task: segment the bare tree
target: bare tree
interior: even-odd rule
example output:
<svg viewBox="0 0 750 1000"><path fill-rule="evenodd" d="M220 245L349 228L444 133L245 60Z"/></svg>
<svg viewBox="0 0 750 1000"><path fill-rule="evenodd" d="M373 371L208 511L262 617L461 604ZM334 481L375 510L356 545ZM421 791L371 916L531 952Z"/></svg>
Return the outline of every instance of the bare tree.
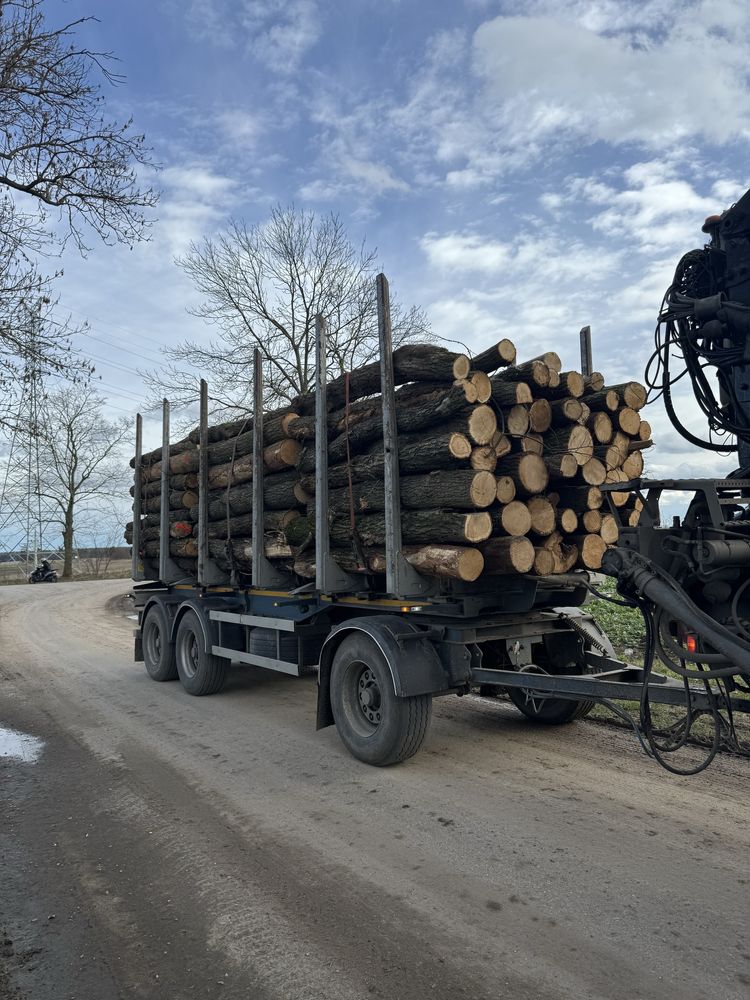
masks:
<svg viewBox="0 0 750 1000"><path fill-rule="evenodd" d="M161 373L143 373L156 399L166 392L176 404L188 404L196 398L198 373L209 376L215 408L243 408L249 404L251 389L251 358L256 347L263 353L268 403L284 404L313 387L315 316L319 313L327 317L331 374L338 375L377 355L377 321L375 292L376 252L353 246L340 219L333 214L318 218L314 213L276 206L266 224L250 226L236 220L224 234L190 246L188 254L176 261L204 296L204 302L192 312L220 330L219 336L204 344L191 341L164 350L170 362ZM403 309L393 301L393 336L397 344L414 337L429 338L429 325L420 308Z"/></svg>
<svg viewBox="0 0 750 1000"><path fill-rule="evenodd" d="M19 355L17 315L21 301L40 296L50 299L49 280L38 273L38 257L59 254L71 239L81 253L87 253L87 232L107 243L120 242L130 245L146 236L147 210L156 203L154 191L139 188L134 167L151 163L143 136L134 132L131 121L119 123L106 117L101 82L115 84L123 79L112 71L113 57L76 44L75 33L90 18L82 18L53 28L46 23L43 0L0 0L0 374L11 380L16 373L12 363ZM65 334L50 329L48 339L36 340L40 363L50 371L70 371L73 367Z"/></svg>
<svg viewBox="0 0 750 1000"><path fill-rule="evenodd" d="M42 438L40 444L40 493L54 505L63 540L64 563L62 577L72 577L74 543L79 516L85 516L89 524L95 522L100 528L118 517L113 501L127 493L127 464L119 449L130 429L127 418L112 422L106 420L102 412L104 402L90 385L84 384L62 389L47 396L43 408Z"/></svg>

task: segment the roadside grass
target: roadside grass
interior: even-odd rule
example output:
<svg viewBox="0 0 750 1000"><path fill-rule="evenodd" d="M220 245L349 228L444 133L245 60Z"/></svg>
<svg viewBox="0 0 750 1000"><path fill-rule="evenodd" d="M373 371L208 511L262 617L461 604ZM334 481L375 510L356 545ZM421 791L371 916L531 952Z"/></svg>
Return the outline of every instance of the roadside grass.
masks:
<svg viewBox="0 0 750 1000"><path fill-rule="evenodd" d="M601 599L596 599L585 607L609 637L619 658L636 666L643 666L645 647L645 628L642 616L637 609L623 607ZM684 710L675 707L651 704L651 713L654 724L658 727L670 726L684 716ZM704 715L693 724L692 734L699 743L710 742L713 737L713 719ZM625 726L625 722L617 718L604 706L596 705L589 715L590 719ZM734 721L738 735L743 742L750 744L750 716L737 714ZM611 597L618 597L613 580L607 580L596 588ZM620 703L622 707L637 719L640 705L634 701ZM655 671L682 680L679 676L657 660L654 664ZM747 695L735 691L735 696L746 699Z"/></svg>

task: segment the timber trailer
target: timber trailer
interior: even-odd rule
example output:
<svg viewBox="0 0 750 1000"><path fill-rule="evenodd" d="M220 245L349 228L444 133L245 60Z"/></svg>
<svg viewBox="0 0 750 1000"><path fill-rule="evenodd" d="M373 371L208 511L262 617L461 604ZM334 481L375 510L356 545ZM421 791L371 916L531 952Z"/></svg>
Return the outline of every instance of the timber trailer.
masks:
<svg viewBox="0 0 750 1000"><path fill-rule="evenodd" d="M619 701L640 703L640 722L627 716L647 753L675 773L695 773L707 764L722 744L735 747L733 714L750 711L750 700L736 696L750 676L750 644L695 606L687 593L667 572L664 553L686 537L706 551L713 571L725 564L749 574L750 541L726 543L728 513L749 502L750 480L612 484L608 489L633 489L645 503L640 527L622 525L615 504L609 505L620 526L620 543L606 553L604 571L618 578L622 602L643 609L649 646L643 667L618 661L609 640L585 608L594 588L585 570L546 577L520 574L466 581L428 578L417 573L402 555L398 449L388 283L382 274L376 278L383 420L385 516L385 588L380 577L346 573L333 559L329 542L326 401L326 324L321 316L316 321L315 580L302 585L269 562L263 548L263 377L260 353L255 352L253 393L252 576L249 587L225 576L211 559L208 542L208 385L200 382L197 577L190 581L169 554L169 401L163 403L161 514L158 579L137 583L134 590L138 619L134 653L155 680L179 678L187 693L204 696L221 690L231 661L296 676L317 670L317 729L334 724L346 748L359 760L382 767L416 754L427 734L434 696L505 692L527 718L547 725L571 722L600 702L624 717ZM696 670L697 684L655 673L652 615L666 606L675 622L690 622L686 645L685 625L674 640L691 663L723 657L722 690ZM686 744L694 720L703 714L714 721L713 745L700 765L679 771L664 756ZM658 504L663 491L688 488L697 496L683 525L660 528ZM144 581L140 550L142 419L137 416L132 569L134 581ZM652 704L681 706L686 719L666 731L656 729L649 714ZM591 374L591 345L583 329L581 347L582 373ZM733 538L746 529L738 522Z"/></svg>

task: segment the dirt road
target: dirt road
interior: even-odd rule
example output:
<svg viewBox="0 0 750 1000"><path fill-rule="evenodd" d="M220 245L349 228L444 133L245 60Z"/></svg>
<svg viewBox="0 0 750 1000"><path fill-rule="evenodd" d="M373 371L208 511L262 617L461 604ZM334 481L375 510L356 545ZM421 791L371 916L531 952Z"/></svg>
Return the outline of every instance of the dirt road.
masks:
<svg viewBox="0 0 750 1000"><path fill-rule="evenodd" d="M387 770L371 769L347 756L333 729L314 732L315 679L293 679L237 667L223 695L191 699L176 683L156 685L132 659L132 622L105 609L106 602L124 591L122 580L41 587L0 587L0 725L38 739L20 752L0 728L0 996L36 1000L108 1000L116 998L327 1000L454 998L689 1000L746 998L750 989L749 762L725 758L698 779L672 778L644 758L626 733L584 723L554 731L535 729L504 704L472 698L439 700L427 745L410 763Z"/></svg>

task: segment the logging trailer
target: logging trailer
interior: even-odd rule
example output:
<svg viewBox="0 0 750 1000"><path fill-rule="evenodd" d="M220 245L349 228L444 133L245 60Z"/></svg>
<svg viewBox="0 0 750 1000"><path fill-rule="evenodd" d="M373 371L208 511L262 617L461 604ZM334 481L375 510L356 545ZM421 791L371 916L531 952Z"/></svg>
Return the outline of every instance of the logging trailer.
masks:
<svg viewBox="0 0 750 1000"><path fill-rule="evenodd" d="M415 754L426 736L435 695L504 692L528 719L544 724L563 724L585 715L595 703L638 702L641 706L641 721L633 724L645 750L673 771L664 755L685 745L694 719L703 714L714 720L714 744L706 761L682 773L695 773L734 735L733 713L750 711L750 701L734 695L747 690L750 668L748 592L750 553L747 513L740 517L750 498L748 472L726 480L650 482L639 480L602 489L633 489L644 503L640 525L630 528L609 502L620 528L619 545L606 553L603 570L616 578L622 599L643 610L648 643L643 667L618 661L609 640L585 608L593 587L588 573L576 571L546 577L521 574L480 578L474 582L423 576L403 557L400 509L398 445L388 285L384 275L377 276L385 499L385 576L347 573L332 557L329 535L325 320L316 321L315 446L315 580L304 584L272 563L264 552L263 375L259 351L253 361L252 578L249 585L233 574L230 583L211 557L208 541L208 385L201 381L196 577L189 580L169 552L169 402L163 403L158 579L145 581L140 552L142 421L137 417L132 562L138 623L134 652L155 681L179 678L187 693L204 696L221 690L231 661L298 676L317 669L317 728L335 725L346 748L357 758L372 765L391 765ZM664 491L689 489L695 494L686 517L665 528L659 524L659 501ZM652 726L649 705L655 703L684 707L687 721L665 732ZM696 323L717 321L718 297L710 313L705 294L692 296ZM653 671L654 650L682 676L676 680ZM582 372L591 374L591 344L585 327L581 344ZM717 230L705 252L724 253ZM747 462L747 448L740 430L740 459Z"/></svg>

